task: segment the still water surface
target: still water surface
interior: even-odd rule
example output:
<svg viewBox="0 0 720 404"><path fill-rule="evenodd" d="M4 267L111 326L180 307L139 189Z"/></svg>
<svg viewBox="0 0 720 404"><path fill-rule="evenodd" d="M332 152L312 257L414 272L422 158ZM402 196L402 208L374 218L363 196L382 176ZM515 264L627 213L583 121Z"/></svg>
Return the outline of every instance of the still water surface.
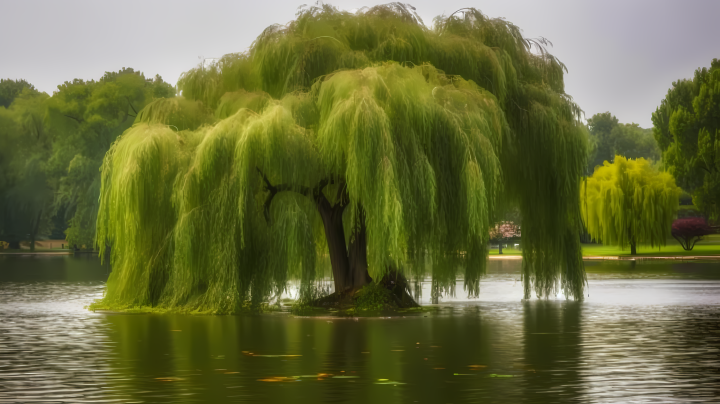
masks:
<svg viewBox="0 0 720 404"><path fill-rule="evenodd" d="M207 402L319 403L624 402L720 402L720 264L716 262L587 262L590 295L581 303L559 299L521 301L520 261L491 261L488 275L482 283L480 299L469 301L460 295L443 297L439 313L380 319L299 318L286 314L215 316L105 314L89 312L82 307L101 296L108 270L95 259L64 256L15 257L0 256L0 402Z"/></svg>

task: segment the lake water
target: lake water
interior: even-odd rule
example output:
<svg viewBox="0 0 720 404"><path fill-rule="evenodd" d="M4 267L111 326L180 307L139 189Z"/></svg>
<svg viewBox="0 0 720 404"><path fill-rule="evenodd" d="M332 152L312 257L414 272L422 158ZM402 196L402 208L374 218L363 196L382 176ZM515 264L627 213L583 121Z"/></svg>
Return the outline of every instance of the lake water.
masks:
<svg viewBox="0 0 720 404"><path fill-rule="evenodd" d="M453 403L510 402L514 403L605 402L720 402L720 262L587 262L590 295L581 303L558 299L521 301L520 261L492 261L478 300L464 299L459 285L456 296L443 296L438 312L405 317L348 319L295 317L286 313L234 316L215 316L106 314L89 312L82 307L101 296L108 271L97 259L62 256L14 257L0 255L0 402L87 402L162 403L176 402L333 403Z"/></svg>

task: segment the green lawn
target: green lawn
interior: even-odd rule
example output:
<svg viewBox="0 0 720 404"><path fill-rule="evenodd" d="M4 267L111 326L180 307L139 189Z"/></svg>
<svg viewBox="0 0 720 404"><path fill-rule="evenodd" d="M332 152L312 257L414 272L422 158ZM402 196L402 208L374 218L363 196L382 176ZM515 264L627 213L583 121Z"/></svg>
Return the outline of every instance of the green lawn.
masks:
<svg viewBox="0 0 720 404"><path fill-rule="evenodd" d="M519 250L512 248L503 248L503 255L520 255L522 254L521 250ZM494 249L489 250L489 255L499 255L498 253L498 249L496 248L492 248Z"/></svg>
<svg viewBox="0 0 720 404"><path fill-rule="evenodd" d="M51 248L53 249L47 248L41 248L37 247L33 253L29 248L17 249L0 249L0 253L5 254L19 254L40 253L62 253L73 252L69 249Z"/></svg>
<svg viewBox="0 0 720 404"><path fill-rule="evenodd" d="M691 251L685 251L675 239L671 238L667 240L666 246L653 248L649 246L638 246L637 251L639 257L646 256L697 256L720 255L720 234L708 236L703 240L698 242ZM607 246L600 244L583 244L583 256L630 256L630 251L629 247L623 249L613 246ZM521 255L521 251L516 249L508 248L503 248L503 255ZM489 255L498 255L498 249L494 248L489 251Z"/></svg>
<svg viewBox="0 0 720 404"><path fill-rule="evenodd" d="M671 238L667 240L666 246L653 248L649 246L638 246L637 251L637 256L692 256L715 255L720 255L720 235L714 235L708 236L703 240L698 242L691 251L685 251L675 239ZM583 256L630 256L630 247L623 249L613 246L607 246L599 244L583 244Z"/></svg>

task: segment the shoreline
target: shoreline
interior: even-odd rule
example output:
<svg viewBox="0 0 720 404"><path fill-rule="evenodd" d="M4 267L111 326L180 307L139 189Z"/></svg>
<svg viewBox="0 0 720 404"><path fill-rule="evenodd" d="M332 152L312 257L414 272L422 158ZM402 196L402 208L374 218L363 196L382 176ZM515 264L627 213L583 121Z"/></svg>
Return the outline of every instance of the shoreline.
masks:
<svg viewBox="0 0 720 404"><path fill-rule="evenodd" d="M29 251L26 252L22 251L14 251L12 252L0 252L0 255L5 255L9 256L14 255L22 256L29 255L72 255L75 253L71 251L60 251L56 252L52 251L37 251L33 252ZM93 252L81 252L84 254L89 254L87 253L93 254Z"/></svg>
<svg viewBox="0 0 720 404"><path fill-rule="evenodd" d="M583 261L604 260L627 261L650 260L675 260L679 261L684 260L720 260L720 255L708 255L686 256L631 256L583 256ZM491 260L521 260L523 255L490 255L487 257Z"/></svg>
<svg viewBox="0 0 720 404"><path fill-rule="evenodd" d="M720 260L720 255L695 255L691 256L584 256L583 259L588 261L597 260L632 261L645 260L675 260L679 261L690 260ZM29 252L0 252L0 255L13 256L11 255L22 256L49 255L75 255L74 251L63 251L53 252L49 251ZM508 255L489 255L488 260L521 260L523 256L518 254ZM97 255L97 252L91 251L82 251L78 255Z"/></svg>

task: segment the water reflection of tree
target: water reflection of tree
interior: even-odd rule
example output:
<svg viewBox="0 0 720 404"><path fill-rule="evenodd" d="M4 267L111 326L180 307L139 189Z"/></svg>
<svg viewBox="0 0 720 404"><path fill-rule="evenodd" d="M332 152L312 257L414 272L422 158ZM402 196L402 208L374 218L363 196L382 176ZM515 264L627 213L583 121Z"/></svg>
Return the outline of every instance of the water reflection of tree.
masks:
<svg viewBox="0 0 720 404"><path fill-rule="evenodd" d="M176 376L176 367L165 354L171 347L169 332L166 326L169 318L154 316L118 314L119 315L107 315L106 320L110 326L109 334L112 350L111 361L115 368L115 377L109 380L109 390L119 391L131 395L133 401L142 401L147 399L147 391L151 389L156 401L164 401L174 395L174 386L167 384L162 385L153 379L161 375Z"/></svg>
<svg viewBox="0 0 720 404"><path fill-rule="evenodd" d="M275 315L237 316L114 315L106 317L111 329L113 366L117 375L112 388L132 395L133 400L158 402L189 399L220 402L239 396L251 401L278 402L457 402L468 401L555 402L579 396L580 382L577 363L580 357L580 306L573 302L552 302L541 301L522 304L487 304L482 306L456 307L453 314L401 319L369 319L295 318ZM298 382L264 383L262 379L308 376ZM397 386L377 385L379 379L401 382ZM301 357L260 357L256 355L289 355ZM335 379L329 375L359 377ZM514 375L510 378L497 378L493 375Z"/></svg>
<svg viewBox="0 0 720 404"><path fill-rule="evenodd" d="M555 301L538 300L524 302L523 312L524 322L524 361L515 365L524 371L525 377L524 392L523 396L530 402L553 402L574 401L581 395L583 390L580 369L580 363L582 352L581 322L582 314L582 304L574 301Z"/></svg>

